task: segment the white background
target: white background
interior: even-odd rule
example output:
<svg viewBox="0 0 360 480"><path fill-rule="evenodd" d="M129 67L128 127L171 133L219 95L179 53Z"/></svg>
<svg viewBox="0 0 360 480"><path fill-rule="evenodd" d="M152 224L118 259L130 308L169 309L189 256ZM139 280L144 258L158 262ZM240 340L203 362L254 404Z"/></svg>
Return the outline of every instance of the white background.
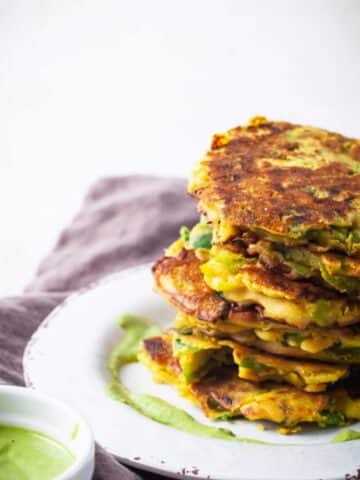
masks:
<svg viewBox="0 0 360 480"><path fill-rule="evenodd" d="M255 1L251 0L180 0L106 0L88 1L66 0L0 0L0 295L16 293L29 281L40 259L52 246L60 230L76 212L89 185L99 176L137 172L187 176L194 162L208 145L211 134L244 122L253 114L264 114L271 118L302 122L360 137L360 2L356 0Z"/></svg>

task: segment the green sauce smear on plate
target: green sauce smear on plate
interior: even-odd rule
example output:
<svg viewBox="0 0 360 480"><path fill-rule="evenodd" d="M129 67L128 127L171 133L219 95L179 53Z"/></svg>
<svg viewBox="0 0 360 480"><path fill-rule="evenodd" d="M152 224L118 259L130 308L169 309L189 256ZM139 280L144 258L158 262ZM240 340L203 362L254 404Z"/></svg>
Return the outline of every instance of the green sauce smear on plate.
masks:
<svg viewBox="0 0 360 480"><path fill-rule="evenodd" d="M341 431L332 438L331 443L338 443L355 440L359 440L360 438L360 432L351 429L348 429Z"/></svg>
<svg viewBox="0 0 360 480"><path fill-rule="evenodd" d="M227 440L263 444L268 443L253 439L238 437L230 430L216 427L209 426L197 421L193 417L183 410L173 406L160 398L150 395L132 392L122 384L119 378L119 370L125 365L130 363L137 362L137 358L140 342L145 338L162 334L160 328L141 317L130 315L123 315L118 318L117 323L124 331L123 339L110 355L108 368L111 376L111 381L108 387L108 393L113 399L124 403L150 419L177 429L198 435Z"/></svg>
<svg viewBox="0 0 360 480"><path fill-rule="evenodd" d="M75 459L69 450L54 439L41 433L18 427L5 425L0 425L0 480L52 480L59 475L64 472L74 463Z"/></svg>

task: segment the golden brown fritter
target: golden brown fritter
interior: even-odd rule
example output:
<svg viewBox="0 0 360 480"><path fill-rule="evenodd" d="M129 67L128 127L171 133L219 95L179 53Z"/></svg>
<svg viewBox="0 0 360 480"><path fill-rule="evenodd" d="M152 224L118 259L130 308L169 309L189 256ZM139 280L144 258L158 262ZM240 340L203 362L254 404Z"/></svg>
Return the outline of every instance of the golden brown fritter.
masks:
<svg viewBox="0 0 360 480"><path fill-rule="evenodd" d="M155 289L173 305L179 308L185 312L195 316L200 319L208 321L212 321L226 316L229 310L229 303L216 294L205 284L200 268L200 262L195 255L194 250L187 250L183 249L176 257L166 257L162 258L155 263L152 270L154 275L155 283Z"/></svg>
<svg viewBox="0 0 360 480"><path fill-rule="evenodd" d="M237 366L239 377L256 383L262 383L270 380L279 383L286 383L309 392L317 392L324 391L330 385L348 376L350 368L344 365L337 365L320 362L291 359L265 353L253 348L246 347L230 340L220 339L198 334L184 334L177 330L172 329L164 333L163 338L171 342L173 355L178 361L184 376L185 384L201 378L217 366L226 365Z"/></svg>
<svg viewBox="0 0 360 480"><path fill-rule="evenodd" d="M198 259L194 250L182 249L176 257L165 257L157 262L153 268L156 290L177 308L202 320L213 321L226 318L231 310L238 305L258 305L262 310L265 317L303 329L312 324L323 326L339 325L344 326L353 324L360 321L360 301L350 301L335 291L314 285L310 282L291 280L276 272L267 271L264 267L248 264L246 259L233 265L228 252L224 255L216 255L205 262Z"/></svg>
<svg viewBox="0 0 360 480"><path fill-rule="evenodd" d="M360 141L321 129L282 122L272 122L262 118L255 118L246 127L236 127L223 134L215 135L209 152L205 155L190 181L189 190L199 201L199 208L215 225L215 240L223 241L241 231L250 230L287 243L312 241L330 248L338 248L350 254L360 251L359 209L360 203Z"/></svg>
<svg viewBox="0 0 360 480"><path fill-rule="evenodd" d="M314 422L323 427L329 425L342 425L348 419L360 419L360 408L359 401L351 398L345 389L339 389L326 393L313 393L305 392L294 387L267 382L260 385L239 378L237 368L227 367L220 367L194 383L184 383L183 376L179 374L179 365L170 354L170 342L163 337L156 337L157 350L169 352L165 357L161 352L159 361L159 356L154 349L154 344L149 348L152 339L145 339L138 359L152 371L156 380L174 385L178 390L180 394L199 406L207 417L214 419L237 417L242 416L250 420L268 420L285 426L292 427L304 422ZM165 345L161 346L162 341Z"/></svg>
<svg viewBox="0 0 360 480"><path fill-rule="evenodd" d="M218 416L220 411L230 416L243 416L249 420L267 420L286 425L296 425L303 422L315 422L322 423L322 413L327 407L329 403L329 397L325 394L312 394L290 387L272 384L259 385L240 379L234 370L223 368L212 375L192 385L191 389L205 414L211 418Z"/></svg>

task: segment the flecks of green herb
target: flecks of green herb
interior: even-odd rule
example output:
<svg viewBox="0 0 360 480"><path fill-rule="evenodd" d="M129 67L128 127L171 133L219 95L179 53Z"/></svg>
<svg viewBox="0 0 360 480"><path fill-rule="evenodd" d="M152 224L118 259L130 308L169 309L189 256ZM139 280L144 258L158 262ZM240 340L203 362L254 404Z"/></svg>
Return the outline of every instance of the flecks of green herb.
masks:
<svg viewBox="0 0 360 480"><path fill-rule="evenodd" d="M179 232L182 239L185 242L189 241L190 235L190 230L185 226L181 226L181 227Z"/></svg>
<svg viewBox="0 0 360 480"><path fill-rule="evenodd" d="M327 410L325 410L321 412L322 419L321 422L324 426L338 426L345 425L346 421L344 415L338 412L331 412Z"/></svg>
<svg viewBox="0 0 360 480"><path fill-rule="evenodd" d="M329 196L329 192L325 190L321 190L316 188L316 187L310 185L303 187L303 191L312 195L319 199L326 198Z"/></svg>
<svg viewBox="0 0 360 480"><path fill-rule="evenodd" d="M242 367L246 368L251 369L258 372L268 370L268 367L265 365L251 358L246 357L240 362L239 366Z"/></svg>

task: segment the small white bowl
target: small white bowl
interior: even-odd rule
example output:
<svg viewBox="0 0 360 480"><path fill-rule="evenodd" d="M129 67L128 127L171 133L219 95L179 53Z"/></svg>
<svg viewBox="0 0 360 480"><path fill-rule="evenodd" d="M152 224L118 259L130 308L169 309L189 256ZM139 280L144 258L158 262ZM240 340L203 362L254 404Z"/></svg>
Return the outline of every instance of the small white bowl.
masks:
<svg viewBox="0 0 360 480"><path fill-rule="evenodd" d="M0 425L17 426L40 432L53 438L69 449L75 457L75 462L64 472L53 480L90 480L94 470L94 441L92 433L88 425L78 413L63 403L28 388L0 385Z"/></svg>

